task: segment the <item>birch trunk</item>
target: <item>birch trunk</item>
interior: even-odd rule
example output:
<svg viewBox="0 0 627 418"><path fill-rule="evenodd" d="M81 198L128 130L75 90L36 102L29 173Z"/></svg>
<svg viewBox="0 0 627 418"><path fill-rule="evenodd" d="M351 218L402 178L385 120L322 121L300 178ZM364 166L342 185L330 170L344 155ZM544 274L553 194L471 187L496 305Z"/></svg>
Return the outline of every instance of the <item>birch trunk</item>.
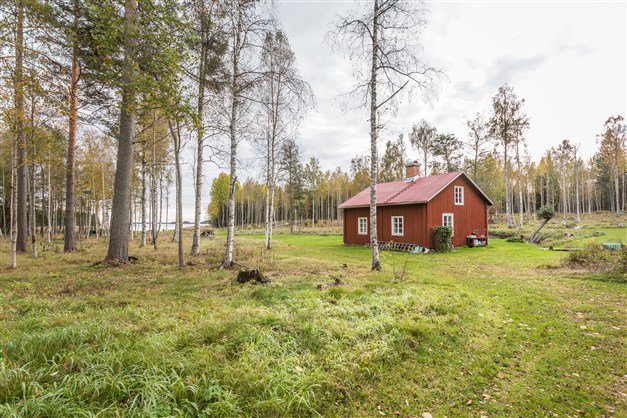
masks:
<svg viewBox="0 0 627 418"><path fill-rule="evenodd" d="M36 242L36 217L35 194L35 165L34 144L32 144L33 148L31 155L32 160L31 164L30 183L30 222L31 242L33 255L34 259L38 257L38 252ZM34 132L34 125L33 130ZM34 134L33 137L34 140Z"/></svg>
<svg viewBox="0 0 627 418"><path fill-rule="evenodd" d="M17 151L17 143L15 140L13 143L11 167L11 206L10 215L11 231L10 229L11 246L10 267L14 269L17 267L17 230L18 226L16 213L17 203L17 161L16 157Z"/></svg>
<svg viewBox="0 0 627 418"><path fill-rule="evenodd" d="M92 173L92 183L93 197L94 213L93 211L94 224L96 239L99 239L100 235L100 228L98 216L99 210L99 203L96 192L96 186L95 181L96 181Z"/></svg>
<svg viewBox="0 0 627 418"><path fill-rule="evenodd" d="M374 6L372 36L372 56L370 86L370 135L371 149L370 156L371 160L370 175L370 236L372 255L371 270L381 270L379 255L377 229L377 193L376 189L377 183L377 164L378 160L377 155L377 88L377 60L379 47L378 30L379 0L374 0Z"/></svg>
<svg viewBox="0 0 627 418"><path fill-rule="evenodd" d="M145 151L145 144L144 144L141 155L141 195L140 199L141 209L141 226L140 247L145 247L147 239L147 199L146 192L147 194L146 177L146 164L147 166Z"/></svg>
<svg viewBox="0 0 627 418"><path fill-rule="evenodd" d="M590 179L590 175L588 171L587 180L588 185L587 194L587 198L588 210L589 218L591 218L592 212L592 187Z"/></svg>
<svg viewBox="0 0 627 418"><path fill-rule="evenodd" d="M102 221L103 229L102 233L104 235L102 236L107 235L108 225L108 220L106 217L106 202L105 179L105 175L104 164L101 164L101 177L102 199Z"/></svg>
<svg viewBox="0 0 627 418"><path fill-rule="evenodd" d="M564 221L566 219L567 209L567 188L565 175L563 173L562 178L562 207L563 217Z"/></svg>
<svg viewBox="0 0 627 418"><path fill-rule="evenodd" d="M182 229L183 224L182 215L182 178L180 160L181 139L180 130L178 123L176 125L176 130L170 121L169 123L170 130L174 141L175 167L176 197L176 228L178 232L177 236L178 250L178 263L181 268L185 266L183 243L184 235Z"/></svg>
<svg viewBox="0 0 627 418"><path fill-rule="evenodd" d="M271 240L270 234L271 226L270 227L271 219L271 215L270 198L272 183L271 162L272 154L273 156L272 141L270 135L268 135L267 150L266 159L267 157L266 178L266 183L265 204L266 208L265 213L265 243L266 249L272 249L270 244Z"/></svg>
<svg viewBox="0 0 627 418"><path fill-rule="evenodd" d="M130 236L130 240L133 241L135 237L135 227L136 215L135 217L136 211L136 203L133 195L133 191L131 187L130 206L130 210L128 214L128 228Z"/></svg>
<svg viewBox="0 0 627 418"><path fill-rule="evenodd" d="M581 213L580 206L580 201L579 180L579 173L578 164L576 160L575 163L575 187L576 191L575 196L576 203L577 223L581 222L580 211Z"/></svg>
<svg viewBox="0 0 627 418"><path fill-rule="evenodd" d="M46 213L46 164L42 163L40 166L41 180L40 184L41 190L40 189L41 208L41 212L40 229L39 234L42 240L42 247L43 245L43 241L45 237ZM4 178L4 172L3 175Z"/></svg>
<svg viewBox="0 0 627 418"><path fill-rule="evenodd" d="M506 221L509 227L513 226L513 221L511 203L511 198L509 188L509 180L508 157L507 153L508 147L508 141L507 138L504 142L504 179L505 199L505 203Z"/></svg>
<svg viewBox="0 0 627 418"><path fill-rule="evenodd" d="M6 196L6 192L7 188L5 182L5 164L2 160L2 227L0 231L0 238L3 238L5 233L8 233L8 230L6 222L6 203L7 201ZM10 149L13 151L13 148Z"/></svg>
<svg viewBox="0 0 627 418"><path fill-rule="evenodd" d="M202 185L204 134L203 124L204 102L205 79L207 51L207 45L205 41L206 33L208 29L206 25L204 2L201 2L200 35L202 40L200 44L200 55L198 73L199 80L198 83L198 94L196 122L197 148L195 182L195 202L194 225L192 244L190 256L200 256L200 225L202 198Z"/></svg>
<svg viewBox="0 0 627 418"><path fill-rule="evenodd" d="M52 236L52 210L51 187L51 172L50 153L48 159L47 182L47 235L46 239L47 241L47 246L48 250L50 249Z"/></svg>
<svg viewBox="0 0 627 418"><path fill-rule="evenodd" d="M518 174L517 172L518 180L518 187L519 209L519 225L522 229L524 225L524 211L523 202L522 179L521 166L519 152L519 146L517 142L516 147L516 155Z"/></svg>
<svg viewBox="0 0 627 418"><path fill-rule="evenodd" d="M34 95L31 98L30 127L29 131L30 137L31 152L30 156L31 160L30 163L31 169L30 168L29 200L29 226L33 256L35 259L38 256L36 242L36 215L35 196L36 192L35 187L36 181L35 169L36 171L35 158L35 100Z"/></svg>
<svg viewBox="0 0 627 418"><path fill-rule="evenodd" d="M238 10L238 19L233 49L231 84L230 89L231 99L229 132L230 140L230 180L228 204L227 236L225 252L221 268L230 268L233 264L235 221L235 193L237 177L237 131L236 126L238 114L238 106L239 72L239 55L241 47L241 33L242 27L241 18L242 10Z"/></svg>
<svg viewBox="0 0 627 418"><path fill-rule="evenodd" d="M157 196L156 161L156 129L155 125L156 123L155 112L153 112L152 144L152 152L151 175L151 204L152 208L151 213L151 221L152 225L151 230L153 248L157 251L158 245L157 241L160 225L158 225L157 214Z"/></svg>
<svg viewBox="0 0 627 418"><path fill-rule="evenodd" d="M620 195L619 180L619 150L620 152L618 145L616 151L614 155L615 162L614 163L614 179L615 201L615 209L616 213L621 213Z"/></svg>

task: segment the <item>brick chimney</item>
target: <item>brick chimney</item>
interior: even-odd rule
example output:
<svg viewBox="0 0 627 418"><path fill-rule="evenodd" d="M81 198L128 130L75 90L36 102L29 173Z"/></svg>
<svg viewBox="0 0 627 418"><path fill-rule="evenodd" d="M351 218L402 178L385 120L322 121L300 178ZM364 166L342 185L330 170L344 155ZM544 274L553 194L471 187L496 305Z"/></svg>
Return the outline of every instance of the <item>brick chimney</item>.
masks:
<svg viewBox="0 0 627 418"><path fill-rule="evenodd" d="M416 177L420 177L420 163L416 160L405 165L406 175L406 179L408 179Z"/></svg>

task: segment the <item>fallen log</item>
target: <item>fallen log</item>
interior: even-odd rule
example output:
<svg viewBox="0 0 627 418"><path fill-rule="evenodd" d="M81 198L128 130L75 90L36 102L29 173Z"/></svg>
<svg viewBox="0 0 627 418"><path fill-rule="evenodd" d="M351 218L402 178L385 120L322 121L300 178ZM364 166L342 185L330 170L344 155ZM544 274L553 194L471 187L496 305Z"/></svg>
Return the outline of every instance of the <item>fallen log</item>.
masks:
<svg viewBox="0 0 627 418"><path fill-rule="evenodd" d="M560 251L565 252L580 251L584 249L580 248L555 248L551 246L549 249L551 251Z"/></svg>

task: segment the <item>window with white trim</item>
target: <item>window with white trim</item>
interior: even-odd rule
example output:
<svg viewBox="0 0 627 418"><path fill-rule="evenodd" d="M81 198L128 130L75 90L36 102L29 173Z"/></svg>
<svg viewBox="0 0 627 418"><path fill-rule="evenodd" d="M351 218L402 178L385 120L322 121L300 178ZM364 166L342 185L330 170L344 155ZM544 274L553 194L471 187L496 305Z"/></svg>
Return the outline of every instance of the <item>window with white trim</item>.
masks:
<svg viewBox="0 0 627 418"><path fill-rule="evenodd" d="M453 228L453 232L452 237L454 234L454 214L452 213L443 213L442 216L442 226L450 227Z"/></svg>
<svg viewBox="0 0 627 418"><path fill-rule="evenodd" d="M368 231L367 224L368 224L367 217L359 217L358 220L358 234L361 235L367 235L367 229Z"/></svg>
<svg viewBox="0 0 627 418"><path fill-rule="evenodd" d="M464 205L464 187L462 186L455 186L454 189L454 201L455 205Z"/></svg>
<svg viewBox="0 0 627 418"><path fill-rule="evenodd" d="M403 236L404 234L404 217L402 216L392 216L391 219L392 231L392 235L395 236Z"/></svg>

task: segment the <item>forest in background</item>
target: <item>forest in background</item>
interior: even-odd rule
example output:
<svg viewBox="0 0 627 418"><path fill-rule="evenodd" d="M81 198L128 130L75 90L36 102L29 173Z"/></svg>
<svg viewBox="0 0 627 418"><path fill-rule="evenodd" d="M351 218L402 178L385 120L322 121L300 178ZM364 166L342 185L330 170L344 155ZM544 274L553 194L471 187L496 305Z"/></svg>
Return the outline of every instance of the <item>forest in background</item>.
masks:
<svg viewBox="0 0 627 418"><path fill-rule="evenodd" d="M11 236L15 253L48 249L54 236L63 232L65 252L76 251L76 239L93 236L109 239L108 260L126 261L134 223L140 223L140 244L157 247L161 222L174 221L182 227L182 187L194 186L195 210L191 256L200 253L200 226L204 217L228 232L223 266L233 264L235 226L266 225L266 247L271 248L272 226L278 223L302 226L341 219L340 203L376 182L401 180L409 156L417 156L426 175L464 169L493 200L492 218L504 217L511 226L526 223L540 206L550 205L565 216L602 211L624 212L626 208L626 147L625 121L620 114L599 122L599 136L580 140L597 142L599 150L589 159L582 159L577 141L565 139L547 151L539 161L533 161L526 149L525 132L533 121L511 86L504 85L495 93L492 105L467 122L468 130L463 136L440 131L425 120L416 120L410 133L382 142L378 113L394 111L388 107L417 76L436 72L414 56L393 56L404 48L391 48L374 57L373 67L353 41L363 42L365 32L349 27L350 19L340 18L335 36L347 41L351 61L365 63L369 71L362 106L371 110L371 153L354 156L345 167L324 171L316 157L304 162L297 142L308 133L299 131L300 124L315 103L314 93L298 72L295 55L270 4L244 0L214 1L136 0L14 0L0 5L0 16L6 23L0 31L1 162L0 225L2 234ZM393 0L357 9L363 22L373 28L398 18L421 14ZM238 179L239 145L246 140L259 155L261 180ZM181 178L181 149L186 145L194 149L193 182ZM214 179L206 179L202 168L208 162L229 168ZM388 64L407 81L385 78ZM367 41L377 46L389 33L377 37L369 32ZM184 265L182 234L178 234L180 265ZM203 193L212 196L209 208L200 206ZM372 85L379 85L379 102L372 95ZM409 33L414 26L398 27L399 32ZM431 75L418 89L438 79ZM169 201L177 202L172 214Z"/></svg>
<svg viewBox="0 0 627 418"><path fill-rule="evenodd" d="M611 117L601 126L599 136L590 140L598 143L599 149L590 159L584 159L578 153L580 144L563 139L558 146L549 148L539 161L533 161L528 153L524 138L511 148L521 147L514 151L514 161L508 162L508 170L515 175L510 179L509 198L513 205L512 210L517 216L516 223L524 222L534 219L537 208L549 204L564 217L574 215L578 221L584 215L599 211L625 212L625 140L616 141L620 134L622 117ZM468 121L469 131L466 139L459 139L453 134L440 134L424 120L414 126L409 134L384 143L384 152L378 162L378 182L401 181L405 176L405 164L410 160L408 156L420 156L421 175L432 175L460 170L464 171L488 194L495 204L491 211L491 221L505 219L505 197L502 143L490 137L485 127L485 137L476 131L476 122L484 118L479 114L474 121ZM315 156L308 161L301 160L297 145L292 143L288 156L282 160L281 185L278 189L277 221L309 227L315 222L342 220L340 204L369 186L369 155L355 155L347 165L348 169L322 170L320 162ZM238 225L263 225L265 184L249 178L237 186ZM226 202L228 195L228 175L222 172L211 184L211 201L207 215L214 225L220 227L225 225ZM434 130L432 143L421 142L420 131ZM424 148L426 152L428 169L425 174Z"/></svg>

